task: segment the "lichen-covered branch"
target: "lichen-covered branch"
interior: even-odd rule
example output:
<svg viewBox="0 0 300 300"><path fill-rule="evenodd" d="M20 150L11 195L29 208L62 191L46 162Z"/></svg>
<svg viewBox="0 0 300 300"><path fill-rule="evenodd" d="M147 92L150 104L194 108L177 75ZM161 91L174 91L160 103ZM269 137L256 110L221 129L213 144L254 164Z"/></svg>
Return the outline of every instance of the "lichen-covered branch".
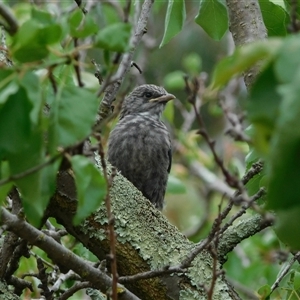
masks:
<svg viewBox="0 0 300 300"><path fill-rule="evenodd" d="M220 262L223 263L226 259L226 255L233 250L233 248L239 244L242 241L250 237L268 227L272 225L273 221L272 218L265 218L257 214L250 218L245 220L240 221L235 225L234 225L224 232L220 241L218 249L218 254Z"/></svg>
<svg viewBox="0 0 300 300"><path fill-rule="evenodd" d="M117 236L116 245L116 251L118 266L118 272L120 276L132 275L152 270L160 270L166 268L179 266L194 248L196 244L192 243L172 225L163 216L133 185L119 174L115 176L110 196L115 219L115 231ZM213 261L209 253L204 250L193 260L186 273L177 275L165 274L159 277L145 280L141 280L125 283L126 287L137 296L145 300L149 299L208 299L203 287L209 286L211 281ZM64 174L58 180L64 179L64 185L58 184L58 190L49 207L49 215L56 217L58 221L64 225L66 229L89 249L101 260L105 259L110 250L110 245L106 233L108 226L106 210L104 205L92 216L87 219L82 226L76 228L72 225L70 212L75 201L75 194L68 196L68 191L73 191L72 180L65 180L68 175ZM235 299L230 296L230 289L222 277L218 277L215 286L213 299Z"/></svg>
<svg viewBox="0 0 300 300"><path fill-rule="evenodd" d="M93 283L94 285L105 293L111 286L111 278L102 272L88 264L81 258L77 256L71 251L65 248L53 239L31 225L24 220L2 208L0 208L0 222L6 226L9 231L13 232L31 244L36 246L45 251L51 259L63 265L67 268L72 269L84 279ZM134 300L140 299L127 290L124 290L123 295L123 299Z"/></svg>

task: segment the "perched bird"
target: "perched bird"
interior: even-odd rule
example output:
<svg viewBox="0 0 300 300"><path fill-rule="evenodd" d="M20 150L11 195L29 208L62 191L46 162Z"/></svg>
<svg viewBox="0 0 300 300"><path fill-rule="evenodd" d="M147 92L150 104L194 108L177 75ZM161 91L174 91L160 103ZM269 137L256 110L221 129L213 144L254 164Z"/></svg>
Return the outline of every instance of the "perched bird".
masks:
<svg viewBox="0 0 300 300"><path fill-rule="evenodd" d="M114 166L145 195L160 211L163 207L164 197L167 183L168 175L170 171L172 159L170 135L165 125L160 119L163 111L167 102L175 98L175 96L169 93L163 88L155 85L147 84L136 87L124 100L121 111L119 121L116 126L110 134L108 142L108 160Z"/></svg>

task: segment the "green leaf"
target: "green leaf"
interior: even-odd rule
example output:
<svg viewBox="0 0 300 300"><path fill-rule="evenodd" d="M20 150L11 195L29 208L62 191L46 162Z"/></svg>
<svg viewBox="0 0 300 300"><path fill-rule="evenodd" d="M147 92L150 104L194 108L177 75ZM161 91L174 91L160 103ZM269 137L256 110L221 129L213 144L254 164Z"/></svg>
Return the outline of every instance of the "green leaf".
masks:
<svg viewBox="0 0 300 300"><path fill-rule="evenodd" d="M111 25L110 25L99 31L99 32L96 37L95 44L96 47L102 48L106 50L118 52L124 52L127 50L128 46L128 42L130 37L131 25L127 23L116 23Z"/></svg>
<svg viewBox="0 0 300 300"><path fill-rule="evenodd" d="M87 158L83 156L78 155L71 157L71 162L75 176L76 189L77 191L78 205L76 215L74 216L73 223L78 226L82 221L97 209L104 199L106 192L106 183L104 178L94 164Z"/></svg>
<svg viewBox="0 0 300 300"><path fill-rule="evenodd" d="M49 25L53 24L53 14L52 16L49 12L37 9L35 8L37 7L33 7L31 13L31 17L36 20L41 24L45 25Z"/></svg>
<svg viewBox="0 0 300 300"><path fill-rule="evenodd" d="M274 128L279 112L279 106L281 102L281 95L278 93L277 88L278 82L273 69L273 65L271 64L260 74L253 86L251 90L248 105L248 115L250 120L255 124L260 124L260 126L264 126L270 129Z"/></svg>
<svg viewBox="0 0 300 300"><path fill-rule="evenodd" d="M14 153L18 152L28 145L29 140L32 132L31 127L30 114L32 109L32 105L30 101L27 96L26 92L24 88L19 88L17 92L9 96L4 104L0 105L0 118L1 122L0 131L0 152L9 153Z"/></svg>
<svg viewBox="0 0 300 300"><path fill-rule="evenodd" d="M283 98L280 109L280 114L277 123L277 127L273 137L270 151L269 172L268 208L277 210L278 209L286 209L300 205L300 160L298 159L300 151L300 104L299 100L300 88L299 83L300 77L300 73L299 71L293 82L282 86L279 90Z"/></svg>
<svg viewBox="0 0 300 300"><path fill-rule="evenodd" d="M246 156L245 160L246 166L246 170L248 171L255 162L259 161L260 157L255 149L251 148L247 155ZM253 125L251 125L252 126L253 134L255 131L253 129Z"/></svg>
<svg viewBox="0 0 300 300"><path fill-rule="evenodd" d="M192 75L199 75L202 69L202 60L200 56L197 53L193 52L184 57L182 63L187 72Z"/></svg>
<svg viewBox="0 0 300 300"><path fill-rule="evenodd" d="M245 71L251 67L256 63L263 60L264 63L266 64L272 59L276 56L281 46L284 42L284 40L272 38L265 41L259 41L245 45L236 49L234 53L230 56L225 58L218 63L213 73L212 84L211 82L210 88L212 90L221 88L227 83L235 76Z"/></svg>
<svg viewBox="0 0 300 300"><path fill-rule="evenodd" d="M167 193L172 194L182 194L186 193L186 187L184 183L179 179L171 174L170 173L168 180L167 189Z"/></svg>
<svg viewBox="0 0 300 300"><path fill-rule="evenodd" d="M8 183L0 186L0 204L1 206L4 200L5 200L8 193L11 189L13 185L12 181ZM0 161L0 179L2 180L8 178L10 174L8 161Z"/></svg>
<svg viewBox="0 0 300 300"><path fill-rule="evenodd" d="M174 102L172 101L169 102L171 103L168 103L163 113L163 117L171 124L173 123L174 115Z"/></svg>
<svg viewBox="0 0 300 300"><path fill-rule="evenodd" d="M254 131L253 140L254 146L256 150L260 155L261 156L265 157L269 154L270 150L270 144L273 133L273 128L267 125L268 124L259 123L255 123L257 124L253 124L253 133Z"/></svg>
<svg viewBox="0 0 300 300"><path fill-rule="evenodd" d="M32 105L32 109L30 113L30 118L33 124L37 124L39 120L42 108L43 103L43 99L41 95L39 79L37 75L31 72L27 72L19 79L19 83L26 91L28 99L31 103Z"/></svg>
<svg viewBox="0 0 300 300"><path fill-rule="evenodd" d="M41 119L37 116L33 120L32 116L35 106L41 107L40 103L36 103L34 98L29 99L28 95L32 94L33 91L28 92L30 87L35 88L29 80L33 78L29 74L24 76L25 81L21 84L29 83L26 90L20 85L18 91L8 97L6 102L0 106L0 154L9 162L10 175L16 175L25 174L14 181L21 194L26 215L31 223L38 226L50 198L54 191L56 174L59 164L49 166L35 172L29 174L23 173L45 162L43 143L44 137L44 133L41 129ZM43 175L49 168L54 168L49 176Z"/></svg>
<svg viewBox="0 0 300 300"><path fill-rule="evenodd" d="M215 40L220 40L228 29L228 15L226 5L223 0L201 0L200 5L199 12L195 19L196 23L201 26L208 35Z"/></svg>
<svg viewBox="0 0 300 300"><path fill-rule="evenodd" d="M175 71L168 74L164 77L164 86L165 86L167 90L173 90L175 89L180 90L184 89L185 85L184 77L184 73L183 72L178 70L179 71Z"/></svg>
<svg viewBox="0 0 300 300"><path fill-rule="evenodd" d="M256 175L252 178L250 180L246 185L246 186L249 196L252 196L256 194L262 186L262 182L265 176L265 171L263 170L262 172Z"/></svg>
<svg viewBox="0 0 300 300"><path fill-rule="evenodd" d="M50 117L50 127L49 140L51 152L55 152L57 146L67 147L81 141L91 133L92 127L95 123L99 102L95 94L85 89L74 86L66 86L59 92L51 108Z"/></svg>
<svg viewBox="0 0 300 300"><path fill-rule="evenodd" d="M285 36L287 33L287 25L289 22L288 14L282 6L276 4L271 1L267 0L259 0L259 2L264 22L268 32L268 36Z"/></svg>
<svg viewBox="0 0 300 300"><path fill-rule="evenodd" d="M284 43L280 49L278 58L275 62L275 69L276 75L280 81L286 83L292 81L299 69L300 63L300 59L298 54L300 50L300 35L298 34L285 38Z"/></svg>
<svg viewBox="0 0 300 300"><path fill-rule="evenodd" d="M89 14L85 15L83 14L82 10L78 8L71 14L68 20L70 31L72 37L81 38L83 38L95 33L98 31L98 26L97 26L92 18Z"/></svg>
<svg viewBox="0 0 300 300"><path fill-rule="evenodd" d="M5 103L9 96L16 93L19 87L16 81L12 80L14 81L10 81L5 87L1 88L0 87L1 93L0 104Z"/></svg>
<svg viewBox="0 0 300 300"><path fill-rule="evenodd" d="M281 0L279 3L283 1L284 1L284 4L281 6L285 6L287 11L290 12L295 9L293 8L295 7L296 9L296 15L297 19L299 19L300 13L300 4L297 0L297 2L294 2L294 0ZM274 3L275 0L273 0Z"/></svg>
<svg viewBox="0 0 300 300"><path fill-rule="evenodd" d="M299 223L300 215L300 206L296 206L298 207L294 207L287 210L280 210L276 211L276 221L274 229L278 237L282 242L286 244L294 250L300 250L300 239L299 241L300 229Z"/></svg>
<svg viewBox="0 0 300 300"><path fill-rule="evenodd" d="M295 290L299 290L300 288L300 272L299 272L295 270L293 281L293 285Z"/></svg>
<svg viewBox="0 0 300 300"><path fill-rule="evenodd" d="M44 167L40 170L21 179L15 181L16 185L22 194L23 205L25 213L28 219L34 226L38 227L40 223L49 202L55 191L56 186L56 182L57 172L60 165L61 159L57 159L56 161L51 164ZM42 163L46 161L46 158L41 155L38 157L38 149L28 149L27 154L22 156L28 161L26 170ZM36 152L29 152L33 150L36 150ZM20 156L16 157L20 161ZM24 165L22 165L22 166L24 170Z"/></svg>
<svg viewBox="0 0 300 300"><path fill-rule="evenodd" d="M176 35L181 31L186 17L185 1L183 0L168 0L168 4L165 22L165 29L163 38L161 43L159 47L161 47L160 48L166 44Z"/></svg>
<svg viewBox="0 0 300 300"><path fill-rule="evenodd" d="M81 9L75 9L70 15L68 19L69 27L70 25L71 32L75 31L82 21L84 16L83 17L83 13Z"/></svg>
<svg viewBox="0 0 300 300"><path fill-rule="evenodd" d="M43 59L47 57L49 53L47 46L55 43L59 41L62 33L61 25L55 23L55 20L47 13L41 11L33 10L32 14L32 18L25 22L19 29L16 35L12 37L13 41L11 49L12 54L15 58L21 62L30 62Z"/></svg>
<svg viewBox="0 0 300 300"><path fill-rule="evenodd" d="M259 288L258 293L260 295L260 299L265 300L269 299L269 296L271 292L271 288L270 286L266 284L266 285L263 286Z"/></svg>

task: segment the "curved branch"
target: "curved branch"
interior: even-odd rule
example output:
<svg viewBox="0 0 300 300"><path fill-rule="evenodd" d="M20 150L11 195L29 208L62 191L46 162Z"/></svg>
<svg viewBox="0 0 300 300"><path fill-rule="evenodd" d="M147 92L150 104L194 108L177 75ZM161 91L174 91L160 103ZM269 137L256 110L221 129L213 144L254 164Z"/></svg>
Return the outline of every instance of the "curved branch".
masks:
<svg viewBox="0 0 300 300"><path fill-rule="evenodd" d="M230 227L230 230L225 231L220 240L218 251L218 255L221 263L224 263L226 260L226 255L230 252L242 241L250 237L268 227L273 224L273 220L270 218L265 218L260 215L256 215L248 219L240 221L239 223Z"/></svg>
<svg viewBox="0 0 300 300"><path fill-rule="evenodd" d="M12 35L14 35L17 31L19 27L17 20L8 7L3 4L0 3L0 14L7 23L10 26L5 29Z"/></svg>
<svg viewBox="0 0 300 300"><path fill-rule="evenodd" d="M18 217L10 213L6 209L2 208L0 210L0 223L6 225L9 231L13 232L33 245L34 245L45 251L53 260L62 264L68 269L71 269L78 274L85 280L87 280L92 283L105 293L111 286L112 282L111 278L102 272L88 264L84 260L77 256L71 251L67 249L58 243L52 238L46 235L42 232ZM140 299L120 285L119 288L125 292L121 295L128 300L136 300Z"/></svg>

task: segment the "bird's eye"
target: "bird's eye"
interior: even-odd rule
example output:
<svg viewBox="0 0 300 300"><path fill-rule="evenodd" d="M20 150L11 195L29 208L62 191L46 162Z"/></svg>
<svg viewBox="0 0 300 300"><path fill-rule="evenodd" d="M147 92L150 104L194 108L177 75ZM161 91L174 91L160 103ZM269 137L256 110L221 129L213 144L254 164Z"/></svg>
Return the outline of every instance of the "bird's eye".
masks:
<svg viewBox="0 0 300 300"><path fill-rule="evenodd" d="M154 95L150 92L145 92L144 95L146 98L150 98Z"/></svg>

